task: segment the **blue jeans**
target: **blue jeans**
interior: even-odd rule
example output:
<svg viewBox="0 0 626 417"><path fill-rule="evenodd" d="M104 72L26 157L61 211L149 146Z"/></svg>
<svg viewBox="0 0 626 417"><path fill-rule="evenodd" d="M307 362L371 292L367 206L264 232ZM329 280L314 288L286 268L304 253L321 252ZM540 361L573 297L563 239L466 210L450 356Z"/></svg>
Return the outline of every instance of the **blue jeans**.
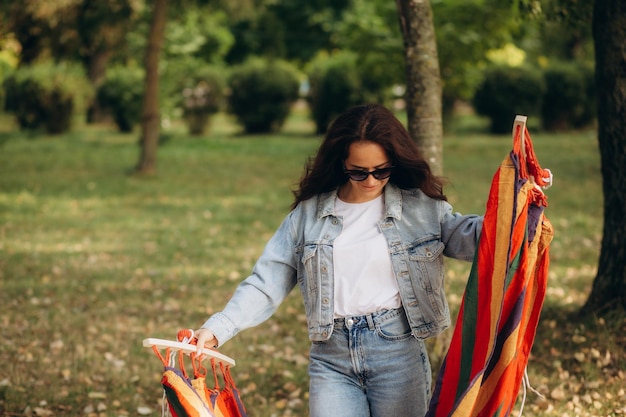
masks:
<svg viewBox="0 0 626 417"><path fill-rule="evenodd" d="M423 341L412 336L404 310L400 309L386 310L363 316L335 319L333 332L329 341L312 343L309 367L310 385L310 417L424 417L430 397L431 371L429 359Z"/></svg>

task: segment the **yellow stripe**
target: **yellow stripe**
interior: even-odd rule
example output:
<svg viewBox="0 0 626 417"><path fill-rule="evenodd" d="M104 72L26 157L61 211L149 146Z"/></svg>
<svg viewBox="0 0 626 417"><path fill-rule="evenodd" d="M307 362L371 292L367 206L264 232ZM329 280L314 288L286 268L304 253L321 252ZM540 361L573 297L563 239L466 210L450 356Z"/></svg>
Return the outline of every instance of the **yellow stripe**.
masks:
<svg viewBox="0 0 626 417"><path fill-rule="evenodd" d="M181 404L190 417L214 417L207 408L207 407L202 401L194 389L185 382L180 375L170 370L166 370L163 375L163 379L168 381L168 383L176 393Z"/></svg>

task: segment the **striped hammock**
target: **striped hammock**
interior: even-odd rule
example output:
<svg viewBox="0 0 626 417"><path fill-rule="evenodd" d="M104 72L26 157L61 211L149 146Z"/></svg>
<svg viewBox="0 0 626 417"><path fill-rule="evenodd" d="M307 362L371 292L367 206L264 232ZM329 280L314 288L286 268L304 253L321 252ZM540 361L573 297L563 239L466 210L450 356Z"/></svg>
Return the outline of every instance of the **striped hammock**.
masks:
<svg viewBox="0 0 626 417"><path fill-rule="evenodd" d="M479 243L465 291L449 349L438 375L427 417L508 416L515 405L526 368L546 290L550 243L553 236L552 226L543 213L548 200L539 187L548 185L549 170L542 170L535 156L531 139L524 123L514 128L513 150L506 156L493 178Z"/></svg>
<svg viewBox="0 0 626 417"><path fill-rule="evenodd" d="M221 361L217 362L215 357L210 358L212 371L215 384L213 388L208 387L206 383L207 370L202 364L202 359L194 351L188 354L193 372L193 378L187 374L185 363L186 353L177 350L173 352L171 347L166 347L165 356L159 351L160 345L153 344L152 348L155 354L161 361L164 366L164 371L161 380L165 397L163 405L162 416L183 417L247 417L247 412L241 400L240 393L234 382L230 369L230 365ZM179 342L195 345L197 341L190 329L184 329L178 332L177 338ZM218 373L222 375L224 386L220 387ZM147 339L147 341L153 341L158 339Z"/></svg>

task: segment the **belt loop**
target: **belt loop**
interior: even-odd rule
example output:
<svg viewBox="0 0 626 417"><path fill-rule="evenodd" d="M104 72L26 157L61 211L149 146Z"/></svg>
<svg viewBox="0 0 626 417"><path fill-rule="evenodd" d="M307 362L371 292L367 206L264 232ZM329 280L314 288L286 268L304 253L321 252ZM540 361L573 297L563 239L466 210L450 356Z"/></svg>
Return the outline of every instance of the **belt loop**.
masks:
<svg viewBox="0 0 626 417"><path fill-rule="evenodd" d="M375 330L375 326L374 321L372 315L373 314L367 314L366 317L369 329L370 330Z"/></svg>

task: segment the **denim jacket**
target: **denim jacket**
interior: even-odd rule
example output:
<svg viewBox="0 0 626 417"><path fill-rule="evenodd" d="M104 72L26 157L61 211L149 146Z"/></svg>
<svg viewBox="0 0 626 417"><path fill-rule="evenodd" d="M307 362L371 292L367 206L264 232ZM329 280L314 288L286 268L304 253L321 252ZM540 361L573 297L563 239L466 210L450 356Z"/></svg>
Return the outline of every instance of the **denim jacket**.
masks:
<svg viewBox="0 0 626 417"><path fill-rule="evenodd" d="M214 314L201 327L210 328L221 345L242 330L259 324L270 317L293 288L298 284L303 297L310 341L317 342L327 340L332 332L334 319L333 290L333 241L342 231L342 218L335 214L336 190L301 202L284 220L265 248L253 269L252 274L240 284L222 312ZM384 188L385 214L379 226L387 241L393 269L396 277L403 306L414 336L423 339L437 335L450 325L450 313L444 290L443 256L472 261L482 225L482 216L454 214L449 203L428 197L420 189L404 190L388 183Z"/></svg>

